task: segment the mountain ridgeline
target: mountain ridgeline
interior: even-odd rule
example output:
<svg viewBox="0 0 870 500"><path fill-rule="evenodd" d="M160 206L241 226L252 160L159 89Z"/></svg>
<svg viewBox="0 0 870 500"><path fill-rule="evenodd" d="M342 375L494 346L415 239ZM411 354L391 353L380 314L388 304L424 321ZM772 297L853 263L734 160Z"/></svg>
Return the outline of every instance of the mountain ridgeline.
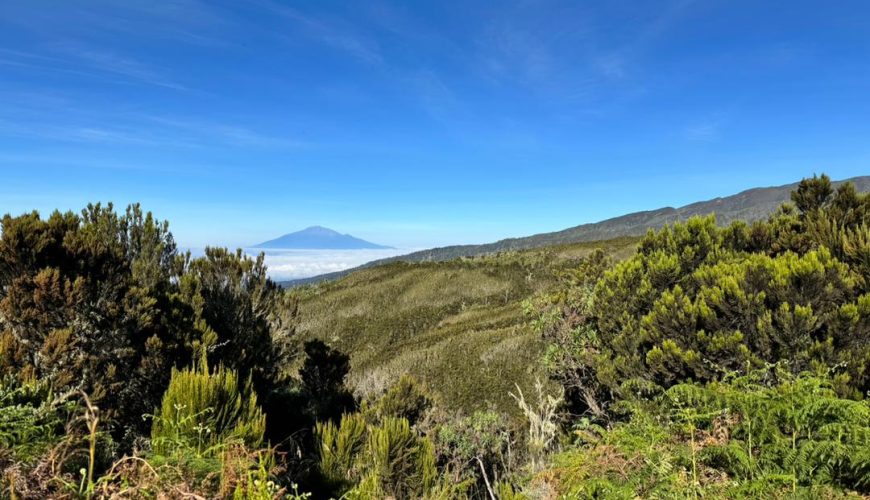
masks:
<svg viewBox="0 0 870 500"><path fill-rule="evenodd" d="M253 245L253 248L266 249L323 249L346 250L369 249L391 249L392 247L372 243L347 234L342 234L331 229L320 226L312 226L302 230L287 234L275 239Z"/></svg>
<svg viewBox="0 0 870 500"><path fill-rule="evenodd" d="M799 184L793 183L787 185L749 189L734 195L694 203L677 208L667 207L648 211L636 212L594 223L584 224L555 232L543 233L525 237L503 239L496 242L476 245L455 245L418 251L404 255L376 260L355 268L308 278L281 282L282 286L295 286L340 278L360 269L398 261L406 262L445 261L461 257L480 256L499 252L525 250L555 245L600 241L629 236L641 236L651 229L657 229L669 224L685 221L694 216L715 214L718 225L725 226L736 220L751 222L762 220L771 215L780 205L789 201L790 194ZM831 183L835 187L850 181L858 192L870 192L870 176L860 176Z"/></svg>

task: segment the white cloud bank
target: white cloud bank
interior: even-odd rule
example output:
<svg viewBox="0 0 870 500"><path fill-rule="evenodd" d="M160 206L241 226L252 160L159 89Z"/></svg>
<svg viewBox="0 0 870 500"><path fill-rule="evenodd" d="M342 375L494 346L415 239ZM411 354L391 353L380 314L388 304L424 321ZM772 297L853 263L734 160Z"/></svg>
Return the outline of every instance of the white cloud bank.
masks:
<svg viewBox="0 0 870 500"><path fill-rule="evenodd" d="M311 277L322 274L340 271L352 268L374 260L405 254L414 250L402 249L384 249L382 250L280 250L266 251L265 260L270 277L276 281L280 281ZM255 249L248 249L249 255L256 255L259 251Z"/></svg>
<svg viewBox="0 0 870 500"><path fill-rule="evenodd" d="M243 251L252 258L257 256L261 252L265 252L265 262L268 268L268 274L274 281L282 281L312 277L319 275L353 268L371 261L411 253L420 248L386 249L334 250L268 250L252 248L247 248ZM185 251L190 251L193 257L201 257L205 251L201 248L181 248Z"/></svg>

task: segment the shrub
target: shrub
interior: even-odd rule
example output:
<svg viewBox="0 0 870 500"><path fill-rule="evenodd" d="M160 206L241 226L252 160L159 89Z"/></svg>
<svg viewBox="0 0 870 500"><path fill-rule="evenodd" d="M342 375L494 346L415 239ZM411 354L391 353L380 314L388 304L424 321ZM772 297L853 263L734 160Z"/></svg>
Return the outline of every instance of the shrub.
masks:
<svg viewBox="0 0 870 500"><path fill-rule="evenodd" d="M381 421L387 418L402 418L407 420L412 427L418 423L432 406L433 402L428 392L412 377L408 375L404 375L378 399L373 403L362 409L373 421Z"/></svg>
<svg viewBox="0 0 870 500"><path fill-rule="evenodd" d="M839 398L832 389L830 379L805 374L795 377L780 369L778 382L767 372L759 372L727 382L676 385L650 402L633 401L630 420L587 434L578 446L553 458L553 465L536 476L525 487L529 490L547 487L569 498L625 498L648 497L686 498L700 497L721 498L750 497L801 498L838 497L849 491L870 492L870 404Z"/></svg>
<svg viewBox="0 0 870 500"><path fill-rule="evenodd" d="M320 443L320 471L332 491L338 495L344 494L349 498L419 498L433 494L445 485L439 484L433 445L430 440L415 433L406 419L386 417L379 425L367 424L362 414L350 414L342 417L340 424L329 422L317 424L316 433Z"/></svg>
<svg viewBox="0 0 870 500"><path fill-rule="evenodd" d="M17 217L3 216L0 243L0 373L12 374L23 379L45 380L56 393L82 388L104 407L106 420L116 438L143 431L141 416L158 402L168 380L168 368L178 361L182 351L179 333L189 326L183 315L174 314L171 279L176 269L176 247L167 225L142 212L138 205L131 205L124 214L117 214L111 204L88 206L80 215L56 212L44 220L35 212Z"/></svg>
<svg viewBox="0 0 870 500"><path fill-rule="evenodd" d="M536 469L540 467L545 456L551 449L555 441L559 429L557 421L557 410L562 401L562 395L555 396L545 393L543 382L537 381L535 385L535 401L527 401L520 387L516 385L517 393L511 395L515 400L522 411L528 423L527 448L532 468Z"/></svg>
<svg viewBox="0 0 870 500"><path fill-rule="evenodd" d="M310 419L312 426L315 422L324 420L337 421L345 413L350 412L356 409L356 402L353 396L344 384L349 369L349 356L333 348L318 340L311 340L304 343L303 348L305 359L299 371L300 384L306 407L305 412Z"/></svg>
<svg viewBox="0 0 870 500"><path fill-rule="evenodd" d="M437 428L435 442L439 465L444 468L453 482L457 483L470 481L471 494L476 497L486 497L490 488L495 489L497 484L508 485L507 481L513 480L514 470L524 457L522 451L516 442L517 433L510 428L502 415L491 411L478 411L469 416L453 418Z"/></svg>
<svg viewBox="0 0 870 500"><path fill-rule="evenodd" d="M0 379L0 464L11 462L31 463L63 438L65 425L71 413L75 403L66 399L55 397L44 382L19 383L15 378L8 376Z"/></svg>
<svg viewBox="0 0 870 500"><path fill-rule="evenodd" d="M567 280L561 292L549 294L539 305L535 325L551 343L551 373L566 388L567 408L576 413L587 412L599 420L607 420L609 404L620 398L623 381L631 379L665 388L687 381L713 382L734 371L743 373L788 359L791 373L836 366L835 389L843 396L858 397L870 389L870 301L866 286L868 195L858 195L850 186L833 191L826 177L804 180L793 196L798 209L787 205L769 219L749 226L739 221L726 228L717 228L714 216L691 219L647 234L639 243L637 254L602 273L592 258L583 262L583 269L590 270L590 279ZM593 287L589 282L600 276Z"/></svg>
<svg viewBox="0 0 870 500"><path fill-rule="evenodd" d="M214 455L220 447L230 442L240 442L252 447L258 447L262 441L265 430L265 416L257 403L257 397L249 380L242 384L234 371L220 366L210 374L204 359L198 367L181 370L173 369L170 382L159 409L154 418L152 430L152 447L157 454L171 453L174 448L193 448L201 455Z"/></svg>

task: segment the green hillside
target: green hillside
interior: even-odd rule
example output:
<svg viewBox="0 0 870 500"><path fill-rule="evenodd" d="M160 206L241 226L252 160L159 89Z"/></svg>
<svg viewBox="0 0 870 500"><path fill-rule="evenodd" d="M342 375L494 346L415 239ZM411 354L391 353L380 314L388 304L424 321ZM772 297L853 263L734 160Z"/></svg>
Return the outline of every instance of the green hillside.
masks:
<svg viewBox="0 0 870 500"><path fill-rule="evenodd" d="M547 379L540 361L544 345L540 336L533 333L523 315L523 302L537 292L557 286L559 272L570 268L597 247L619 259L633 254L636 238L620 238L603 242L575 244L442 262L394 263L358 271L340 280L297 289L301 297L298 333L305 338L319 338L351 356L350 384L359 395L369 396L382 392L405 373L410 373L434 391L445 409L468 411L490 407L507 412L518 411L508 394L517 382L526 389L532 385L536 377Z"/></svg>
<svg viewBox="0 0 870 500"><path fill-rule="evenodd" d="M791 192L799 185L795 183L780 186L752 188L733 195L696 202L676 208L666 207L627 214L597 222L584 224L558 231L515 238L509 238L490 243L475 245L454 245L418 251L403 255L373 261L356 268L305 278L281 282L282 286L289 287L336 279L358 270L397 261L408 262L443 261L464 257L486 255L500 252L525 250L550 246L584 242L602 241L627 236L641 236L651 229L658 229L666 225L686 221L692 217L715 214L718 225L725 226L735 221L753 222L763 220L775 212L780 205L788 201ZM837 187L847 182L852 184L858 192L870 192L870 176L862 176L832 182L832 186Z"/></svg>
<svg viewBox="0 0 870 500"><path fill-rule="evenodd" d="M870 491L870 196L821 176L802 181L786 204L765 221L719 225L714 217L695 217L634 238L568 244L439 262L395 262L358 271L340 280L285 291L269 279L263 258L211 247L199 258L179 253L167 225L134 205L121 214L111 206L90 205L80 214L3 216L0 238L0 498L226 498L256 500L354 499L729 498L866 498Z"/></svg>

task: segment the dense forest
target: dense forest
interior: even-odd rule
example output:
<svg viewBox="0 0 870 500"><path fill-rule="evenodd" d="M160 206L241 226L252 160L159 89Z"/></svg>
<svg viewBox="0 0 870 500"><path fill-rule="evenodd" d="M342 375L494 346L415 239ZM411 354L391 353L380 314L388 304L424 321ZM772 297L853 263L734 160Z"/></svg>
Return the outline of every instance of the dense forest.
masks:
<svg viewBox="0 0 870 500"><path fill-rule="evenodd" d="M718 226L714 217L697 217L630 239L530 253L515 252L448 263L391 264L354 273L340 281L285 291L269 279L263 258L211 247L197 259L179 250L167 224L134 205L119 214L112 205L90 205L80 213L5 215L0 240L0 494L4 498L83 498L394 499L717 498L833 498L870 496L870 196L821 176L801 181L786 204L765 220ZM472 341L444 347L443 340L459 331ZM349 309L367 311L350 319Z"/></svg>

